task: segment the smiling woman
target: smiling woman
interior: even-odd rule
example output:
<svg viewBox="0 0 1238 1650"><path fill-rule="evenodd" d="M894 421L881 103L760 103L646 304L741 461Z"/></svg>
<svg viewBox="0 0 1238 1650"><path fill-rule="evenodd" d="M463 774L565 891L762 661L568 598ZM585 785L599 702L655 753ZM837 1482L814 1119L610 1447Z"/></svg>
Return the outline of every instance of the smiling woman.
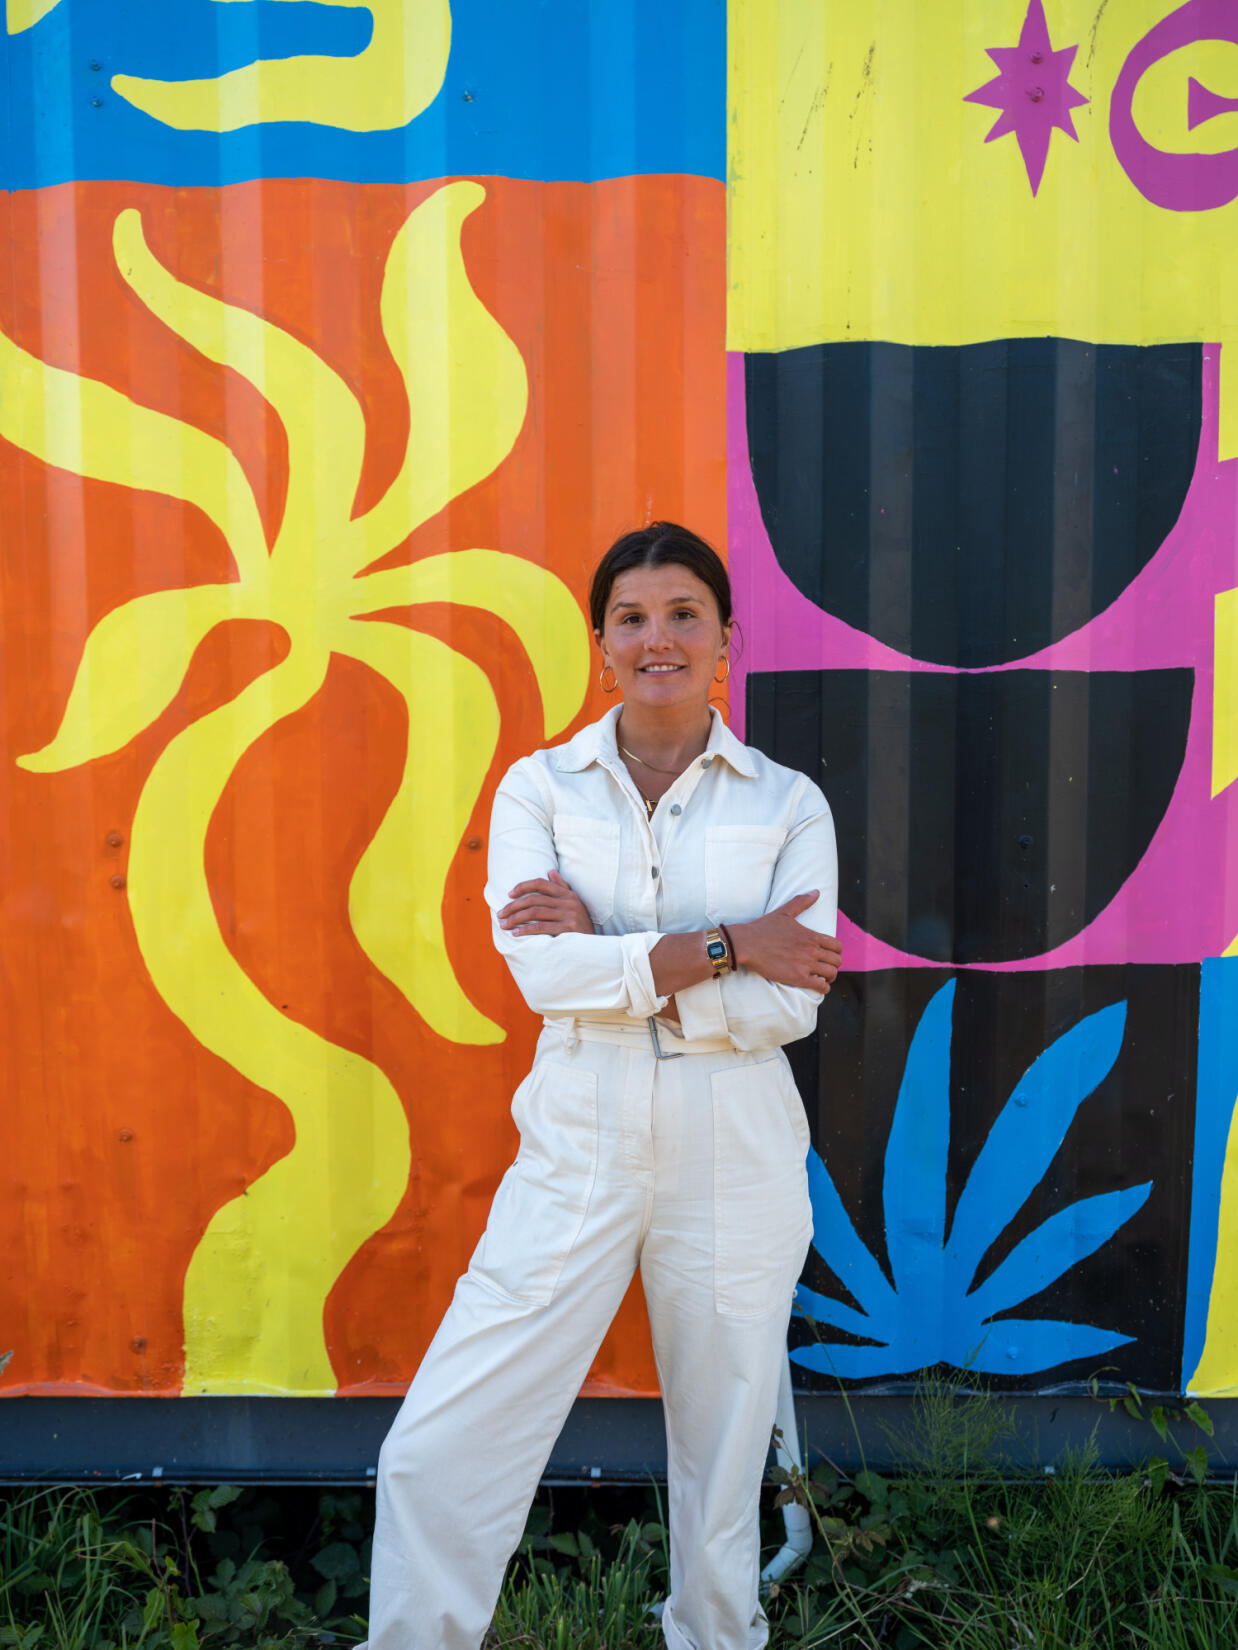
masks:
<svg viewBox="0 0 1238 1650"><path fill-rule="evenodd" d="M837 972L835 843L828 804L809 779L740 744L708 704L733 628L727 572L715 551L685 528L659 522L618 540L594 573L590 607L606 691L621 691L622 703L565 744L519 760L502 781L493 807L488 890L496 942L529 1006L546 1020L532 1069L512 1100L521 1150L499 1187L486 1230L380 1456L369 1645L375 1650L476 1650L547 1457L608 1324L640 1266L667 1417L673 1576L662 1624L671 1649L751 1650L765 1641L757 1572L757 1499L774 1415L792 1295L810 1240L806 1119L781 1046L809 1034Z"/></svg>

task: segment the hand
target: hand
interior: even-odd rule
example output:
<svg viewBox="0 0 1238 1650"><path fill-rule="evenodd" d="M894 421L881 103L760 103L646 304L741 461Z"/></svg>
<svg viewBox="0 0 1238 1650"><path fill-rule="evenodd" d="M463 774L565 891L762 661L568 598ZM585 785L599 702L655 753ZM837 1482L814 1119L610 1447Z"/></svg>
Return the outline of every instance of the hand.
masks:
<svg viewBox="0 0 1238 1650"><path fill-rule="evenodd" d="M841 944L835 937L815 932L796 920L800 914L810 908L819 897L819 891L815 890L790 899L764 916L747 923L727 924L736 954L736 965L749 969L776 983L808 989L826 995L840 970Z"/></svg>
<svg viewBox="0 0 1238 1650"><path fill-rule="evenodd" d="M595 931L591 918L583 902L557 870L551 869L547 877L523 881L510 890L509 903L496 914L500 928L517 935L536 934L550 936L571 932L593 935Z"/></svg>

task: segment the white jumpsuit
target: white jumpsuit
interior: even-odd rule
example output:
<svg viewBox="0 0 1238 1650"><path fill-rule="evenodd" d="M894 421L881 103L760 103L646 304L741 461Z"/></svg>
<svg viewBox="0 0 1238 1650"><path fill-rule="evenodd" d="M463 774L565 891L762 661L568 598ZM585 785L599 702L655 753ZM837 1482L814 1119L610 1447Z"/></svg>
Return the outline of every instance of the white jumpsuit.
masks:
<svg viewBox="0 0 1238 1650"><path fill-rule="evenodd" d="M742 971L676 993L682 1030L654 1018L667 1002L655 992L648 955L661 934L751 919L798 893L821 890L801 922L833 933L838 879L830 809L815 784L739 743L715 713L707 750L664 794L651 822L615 747L617 707L566 744L517 762L502 781L493 809L487 899L496 912L517 882L559 870L588 906L595 935L494 936L531 1008L546 1017L532 1069L512 1100L520 1150L498 1189L486 1229L379 1456L369 1650L477 1650L544 1466L605 1331L640 1265L664 1405L668 1440L671 1588L662 1623L670 1650L758 1650L768 1636L758 1597L758 1500L775 1408L792 1293L807 1250L812 1223L806 1181L807 1121L780 1045L810 1033L821 998Z"/></svg>

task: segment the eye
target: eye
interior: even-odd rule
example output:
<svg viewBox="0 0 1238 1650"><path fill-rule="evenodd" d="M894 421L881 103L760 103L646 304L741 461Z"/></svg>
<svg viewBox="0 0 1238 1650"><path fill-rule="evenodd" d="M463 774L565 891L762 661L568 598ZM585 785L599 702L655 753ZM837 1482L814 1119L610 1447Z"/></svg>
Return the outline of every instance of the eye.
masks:
<svg viewBox="0 0 1238 1650"><path fill-rule="evenodd" d="M620 620L620 625L628 625L641 622L642 617L639 613L629 612Z"/></svg>
<svg viewBox="0 0 1238 1650"><path fill-rule="evenodd" d="M679 609L675 615L676 618L692 620L697 617L696 611L691 609Z"/></svg>

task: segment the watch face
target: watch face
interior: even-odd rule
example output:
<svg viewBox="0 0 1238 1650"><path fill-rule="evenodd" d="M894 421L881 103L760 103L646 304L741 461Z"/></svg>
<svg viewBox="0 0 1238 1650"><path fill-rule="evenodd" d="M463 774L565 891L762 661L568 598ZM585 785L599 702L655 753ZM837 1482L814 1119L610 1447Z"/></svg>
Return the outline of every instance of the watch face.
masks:
<svg viewBox="0 0 1238 1650"><path fill-rule="evenodd" d="M706 949L708 958L714 963L724 960L727 956L727 949L725 943L719 939L708 943Z"/></svg>

